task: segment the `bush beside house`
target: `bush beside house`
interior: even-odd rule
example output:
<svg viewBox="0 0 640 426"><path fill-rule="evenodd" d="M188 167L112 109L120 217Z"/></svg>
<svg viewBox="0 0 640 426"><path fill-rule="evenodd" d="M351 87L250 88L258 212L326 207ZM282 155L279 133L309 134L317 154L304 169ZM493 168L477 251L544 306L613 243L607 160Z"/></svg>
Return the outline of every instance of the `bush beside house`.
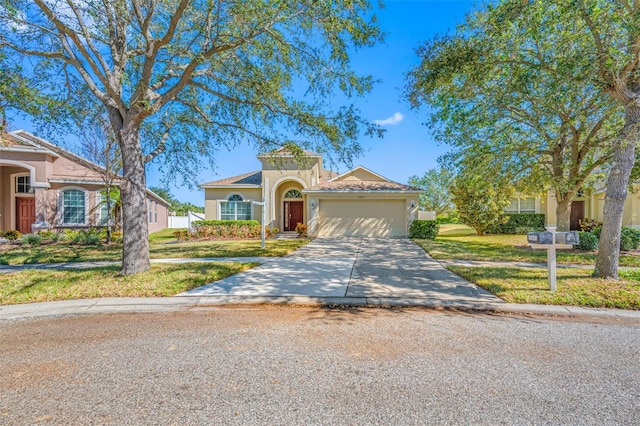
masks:
<svg viewBox="0 0 640 426"><path fill-rule="evenodd" d="M529 232L544 231L545 229L545 214L521 213L514 213L506 215L506 222L492 225L488 228L488 232L492 234L525 234Z"/></svg>
<svg viewBox="0 0 640 426"><path fill-rule="evenodd" d="M437 221L431 220L414 220L411 225L409 230L410 238L423 239L427 239L434 240L439 232L439 225Z"/></svg>
<svg viewBox="0 0 640 426"><path fill-rule="evenodd" d="M190 230L185 229L173 231L173 234L178 241L186 241L192 239L208 239L212 240L227 239L251 239L260 238L262 229L260 223L256 220L199 220L193 222ZM267 238L272 238L279 232L279 228L271 228L267 226L265 230Z"/></svg>

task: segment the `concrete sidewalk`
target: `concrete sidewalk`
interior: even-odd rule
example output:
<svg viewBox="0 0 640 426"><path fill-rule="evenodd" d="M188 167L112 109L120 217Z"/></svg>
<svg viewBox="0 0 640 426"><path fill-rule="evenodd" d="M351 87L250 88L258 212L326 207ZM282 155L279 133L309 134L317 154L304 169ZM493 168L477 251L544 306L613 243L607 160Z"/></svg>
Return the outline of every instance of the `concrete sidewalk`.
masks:
<svg viewBox="0 0 640 426"><path fill-rule="evenodd" d="M613 309L594 309L558 306L510 304L445 269L443 265L533 267L547 267L543 264L509 263L463 261L436 261L409 239L334 238L315 240L288 256L280 258L262 257L179 259L155 259L152 263L179 263L228 261L261 263L259 267L186 292L176 297L158 298L105 298L0 306L0 319L34 318L54 316L131 312L160 312L199 309L214 309L223 305L248 305L273 304L376 307L380 306L446 308L458 310L577 317L599 317L640 320L640 311L628 311ZM86 262L38 265L0 266L0 273L26 269L72 269L110 266L120 262Z"/></svg>

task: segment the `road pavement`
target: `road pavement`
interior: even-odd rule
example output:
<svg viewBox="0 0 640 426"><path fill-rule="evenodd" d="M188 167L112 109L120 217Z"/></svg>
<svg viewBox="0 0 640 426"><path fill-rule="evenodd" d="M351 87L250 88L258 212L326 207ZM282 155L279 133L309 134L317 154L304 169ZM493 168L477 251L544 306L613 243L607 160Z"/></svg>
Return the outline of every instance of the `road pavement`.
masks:
<svg viewBox="0 0 640 426"><path fill-rule="evenodd" d="M213 308L187 312L90 315L72 318L3 321L0 330L0 423L8 425L39 424L257 424L518 424L637 425L640 408L640 329L634 324L613 320L586 322L551 321L547 319L405 309L253 307Z"/></svg>

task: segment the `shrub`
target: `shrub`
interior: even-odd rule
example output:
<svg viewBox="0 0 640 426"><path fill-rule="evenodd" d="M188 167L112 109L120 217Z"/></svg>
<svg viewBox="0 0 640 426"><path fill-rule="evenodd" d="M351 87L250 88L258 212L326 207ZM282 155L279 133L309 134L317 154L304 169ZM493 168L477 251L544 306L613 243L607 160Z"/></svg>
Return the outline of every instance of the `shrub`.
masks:
<svg viewBox="0 0 640 426"><path fill-rule="evenodd" d="M271 228L273 227L266 226L265 231L266 237L269 238L274 238L280 231L280 229L276 227Z"/></svg>
<svg viewBox="0 0 640 426"><path fill-rule="evenodd" d="M21 241L23 244L27 244L31 246L36 246L40 245L42 241L42 237L40 235L36 234L26 234L22 236Z"/></svg>
<svg viewBox="0 0 640 426"><path fill-rule="evenodd" d="M414 220L411 225L409 230L410 238L424 239L428 239L432 240L435 239L439 231L439 225L437 221L429 220Z"/></svg>
<svg viewBox="0 0 640 426"><path fill-rule="evenodd" d="M525 234L529 232L544 231L545 229L545 214L521 213L514 213L512 214L506 215L507 219L505 223L491 225L488 230L489 233L496 234Z"/></svg>
<svg viewBox="0 0 640 426"><path fill-rule="evenodd" d="M14 241L20 238L22 234L19 231L15 230L10 230L5 232L4 237L5 238L9 241Z"/></svg>
<svg viewBox="0 0 640 426"><path fill-rule="evenodd" d="M111 241L112 243L121 244L123 243L123 233L120 231L115 231L111 233Z"/></svg>
<svg viewBox="0 0 640 426"><path fill-rule="evenodd" d="M640 246L640 231L633 228L623 227L621 230L620 251L628 251L636 249Z"/></svg>
<svg viewBox="0 0 640 426"><path fill-rule="evenodd" d="M593 232L596 228L601 228L602 224L603 223L590 219L586 218L584 219L579 219L579 226L581 231L589 232Z"/></svg>
<svg viewBox="0 0 640 426"><path fill-rule="evenodd" d="M307 227L305 224L301 223L297 223L295 230L298 234L299 237L306 237L307 235Z"/></svg>
<svg viewBox="0 0 640 426"><path fill-rule="evenodd" d="M94 229L86 230L79 231L65 230L64 233L65 237L69 243L79 245L100 245L102 238L100 232Z"/></svg>
<svg viewBox="0 0 640 426"><path fill-rule="evenodd" d="M189 231L185 229L180 229L175 231L174 230L173 234L178 242L184 242L190 239L191 235Z"/></svg>
<svg viewBox="0 0 640 426"><path fill-rule="evenodd" d="M598 248L599 240L597 236L591 232L579 231L579 243L573 247L576 249L587 251L594 251Z"/></svg>
<svg viewBox="0 0 640 426"><path fill-rule="evenodd" d="M633 228L626 227L622 227L621 231L620 240L620 251L629 251L638 248L640 245L640 231ZM591 232L599 238L602 230L602 226L598 226Z"/></svg>
<svg viewBox="0 0 640 426"><path fill-rule="evenodd" d="M53 241L56 237L56 233L50 230L41 230L37 232L37 235L39 235L43 241Z"/></svg>
<svg viewBox="0 0 640 426"><path fill-rule="evenodd" d="M256 220L198 220L192 222L192 227L197 229L197 228L205 226L229 226L227 227L236 226L260 226L260 223Z"/></svg>

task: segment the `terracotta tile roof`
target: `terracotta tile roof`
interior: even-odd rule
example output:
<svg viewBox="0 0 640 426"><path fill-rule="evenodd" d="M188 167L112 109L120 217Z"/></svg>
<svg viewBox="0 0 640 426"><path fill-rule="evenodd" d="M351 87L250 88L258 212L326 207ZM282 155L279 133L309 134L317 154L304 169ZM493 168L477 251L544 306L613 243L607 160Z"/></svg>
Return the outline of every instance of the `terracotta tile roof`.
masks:
<svg viewBox="0 0 640 426"><path fill-rule="evenodd" d="M327 181L334 178L338 176L338 173L328 170L323 169L320 173L319 179L320 177L320 182Z"/></svg>
<svg viewBox="0 0 640 426"><path fill-rule="evenodd" d="M25 143L26 142L20 140L11 134L10 133L6 133L0 137L0 147L8 147L23 146L32 147L32 145L29 145Z"/></svg>
<svg viewBox="0 0 640 426"><path fill-rule="evenodd" d="M414 191L420 191L419 189L406 185L391 181L374 181L352 180L339 180L341 181L327 182L321 182L314 186L306 189L310 191L399 191L403 192Z"/></svg>
<svg viewBox="0 0 640 426"><path fill-rule="evenodd" d="M262 171L254 171L251 172L235 176L201 184L200 187L215 186L220 186L243 185L262 185Z"/></svg>

